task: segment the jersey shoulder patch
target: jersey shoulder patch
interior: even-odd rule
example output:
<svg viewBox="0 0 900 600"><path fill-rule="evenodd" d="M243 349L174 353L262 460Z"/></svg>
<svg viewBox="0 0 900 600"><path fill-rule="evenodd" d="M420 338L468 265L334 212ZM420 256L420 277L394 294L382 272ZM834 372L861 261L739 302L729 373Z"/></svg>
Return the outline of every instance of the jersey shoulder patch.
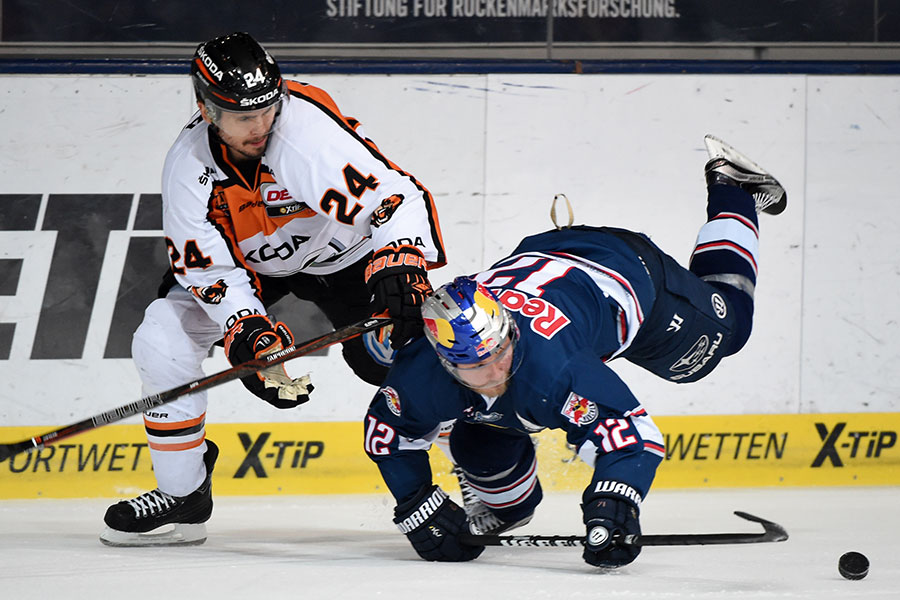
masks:
<svg viewBox="0 0 900 600"><path fill-rule="evenodd" d="M571 391L561 410L561 414L567 418L572 423L577 426L581 426L586 425L596 420L599 415L599 410L596 404L584 398Z"/></svg>

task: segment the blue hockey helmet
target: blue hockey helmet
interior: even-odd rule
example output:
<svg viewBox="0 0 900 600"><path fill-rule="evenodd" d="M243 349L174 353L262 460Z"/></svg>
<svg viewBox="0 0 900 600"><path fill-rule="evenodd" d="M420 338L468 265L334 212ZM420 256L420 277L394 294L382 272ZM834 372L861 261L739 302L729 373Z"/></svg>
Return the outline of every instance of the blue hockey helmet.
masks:
<svg viewBox="0 0 900 600"><path fill-rule="evenodd" d="M514 320L492 291L471 277L459 277L440 287L424 303L422 309L426 337L436 352L443 366L456 378L465 384L472 386L471 379L461 375L468 365L484 364L512 352L518 337L518 331ZM514 367L505 378L511 377Z"/></svg>

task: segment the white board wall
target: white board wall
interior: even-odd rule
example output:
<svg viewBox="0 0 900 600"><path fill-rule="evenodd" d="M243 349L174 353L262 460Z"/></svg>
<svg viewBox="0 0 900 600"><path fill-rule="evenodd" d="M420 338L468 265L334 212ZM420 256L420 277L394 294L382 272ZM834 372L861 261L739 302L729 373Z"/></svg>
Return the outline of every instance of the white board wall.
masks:
<svg viewBox="0 0 900 600"><path fill-rule="evenodd" d="M703 134L714 132L770 169L788 189L789 208L781 217L761 217L761 258L754 334L746 348L698 385L671 385L621 361L612 363L655 415L896 411L900 389L892 375L900 350L900 255L897 237L900 142L900 77L769 75L532 75L296 76L328 91L347 114L354 115L388 156L423 182L436 197L450 264L431 275L436 285L486 266L512 249L520 237L550 228L549 209L553 194L564 192L574 204L576 222L623 226L643 231L684 264L705 214ZM0 76L0 194L94 193L157 194L164 153L193 109L188 78L172 76ZM48 268L46 258L54 233L0 231L0 258L24 258L28 273L12 296L0 296L0 321L17 323L10 359L0 361L0 419L7 425L61 425L139 398L139 382L129 360L100 358L111 313L103 298L115 295L126 232L111 234L84 358L71 360L29 360L29 350ZM299 411L275 411L231 383L213 391L209 419L220 422L360 419L374 389L354 380L338 355L304 359L297 369L310 369L317 388L314 400ZM219 353L207 362L210 372L228 367Z"/></svg>

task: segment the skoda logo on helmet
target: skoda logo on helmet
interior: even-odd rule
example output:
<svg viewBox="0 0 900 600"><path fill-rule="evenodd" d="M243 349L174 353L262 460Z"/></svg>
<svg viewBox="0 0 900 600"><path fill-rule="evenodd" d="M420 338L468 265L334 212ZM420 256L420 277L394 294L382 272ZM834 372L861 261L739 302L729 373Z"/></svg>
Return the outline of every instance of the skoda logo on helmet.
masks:
<svg viewBox="0 0 900 600"><path fill-rule="evenodd" d="M202 62L216 79L221 82L223 78L223 72L210 56L205 52L205 48L201 46L198 50L198 55Z"/></svg>
<svg viewBox="0 0 900 600"><path fill-rule="evenodd" d="M280 87L276 87L275 89L253 98L242 98L239 104L243 107L249 107L261 104L267 103L267 102L281 93Z"/></svg>

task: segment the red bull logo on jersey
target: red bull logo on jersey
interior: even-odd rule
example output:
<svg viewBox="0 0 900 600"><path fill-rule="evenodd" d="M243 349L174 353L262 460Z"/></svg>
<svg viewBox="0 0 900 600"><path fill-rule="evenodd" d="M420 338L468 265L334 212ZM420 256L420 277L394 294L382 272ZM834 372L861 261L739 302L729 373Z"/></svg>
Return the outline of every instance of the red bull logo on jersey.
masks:
<svg viewBox="0 0 900 600"><path fill-rule="evenodd" d="M530 327L532 331L549 340L572 321L560 310L552 304L540 298L530 297L523 293L512 289L501 290L499 296L500 300L506 308L530 318Z"/></svg>
<svg viewBox="0 0 900 600"><path fill-rule="evenodd" d="M594 403L572 392L571 393L560 412L571 422L577 426L587 425L597 419L599 415L599 410Z"/></svg>
<svg viewBox="0 0 900 600"><path fill-rule="evenodd" d="M388 386L386 386L380 389L380 391L385 398L388 408L395 416L400 417L401 415L401 407L399 395L394 389Z"/></svg>

